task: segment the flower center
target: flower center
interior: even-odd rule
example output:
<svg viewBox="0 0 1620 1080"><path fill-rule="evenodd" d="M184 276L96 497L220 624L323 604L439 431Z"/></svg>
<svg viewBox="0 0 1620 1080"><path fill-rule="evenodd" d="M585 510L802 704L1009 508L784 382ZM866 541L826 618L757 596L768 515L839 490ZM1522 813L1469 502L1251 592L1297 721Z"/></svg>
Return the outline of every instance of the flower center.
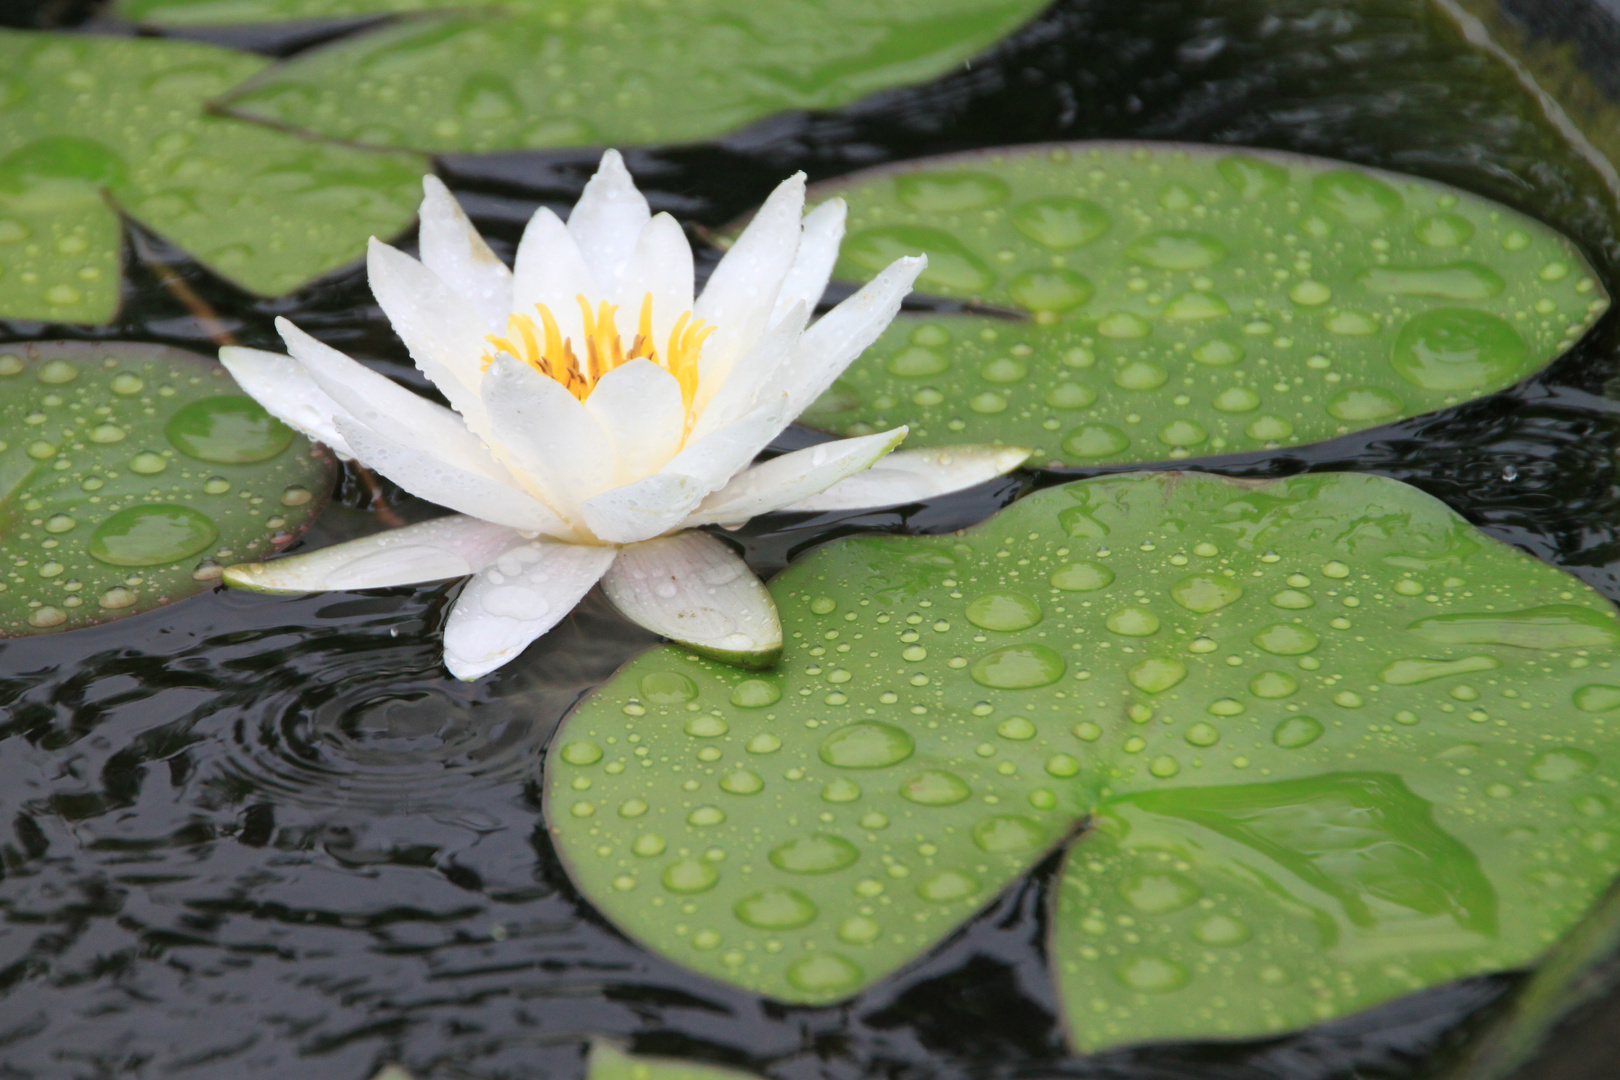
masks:
<svg viewBox="0 0 1620 1080"><path fill-rule="evenodd" d="M491 335L486 338L497 352L505 352L559 383L581 401L587 399L598 381L608 372L635 359L649 359L671 373L676 379L689 412L697 389L699 356L704 343L716 328L691 318L691 311L683 313L672 327L666 347L660 351L654 339L652 323L652 295L648 292L642 302L636 335L627 349L614 321L617 307L602 300L594 312L585 295L575 296L583 317L583 360L575 351L572 339L563 337L553 314L546 305L536 304L540 327L529 315L510 314L507 338ZM485 370L495 359L493 352L486 352L481 359Z"/></svg>

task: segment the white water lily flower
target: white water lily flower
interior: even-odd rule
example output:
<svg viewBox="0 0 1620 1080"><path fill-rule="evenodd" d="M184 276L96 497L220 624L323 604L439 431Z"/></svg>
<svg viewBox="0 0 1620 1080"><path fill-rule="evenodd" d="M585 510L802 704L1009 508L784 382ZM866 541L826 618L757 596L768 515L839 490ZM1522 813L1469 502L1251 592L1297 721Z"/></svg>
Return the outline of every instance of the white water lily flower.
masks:
<svg viewBox="0 0 1620 1080"><path fill-rule="evenodd" d="M567 614L599 580L615 605L633 621L700 651L757 667L775 661L783 640L770 594L730 547L695 526L739 526L753 516L780 509L832 510L903 502L956 490L1008 472L1029 455L1018 448L974 447L895 454L881 471L859 476L896 447L907 428L817 445L752 466L753 459L836 379L891 321L926 260L903 257L813 325L808 320L828 281L844 231L845 205L834 199L805 215L802 173L779 186L694 298L693 255L681 228L669 214L652 215L616 152L608 151L566 223L546 208L532 216L510 270L491 252L441 181L424 178L419 261L373 238L367 260L372 291L417 365L451 403L444 409L322 344L284 319L276 322L291 356L227 346L220 357L241 386L284 422L457 514L302 555L227 568L227 583L261 591L294 592L391 586L472 575L445 627L444 660L455 676L473 680L508 661Z"/></svg>

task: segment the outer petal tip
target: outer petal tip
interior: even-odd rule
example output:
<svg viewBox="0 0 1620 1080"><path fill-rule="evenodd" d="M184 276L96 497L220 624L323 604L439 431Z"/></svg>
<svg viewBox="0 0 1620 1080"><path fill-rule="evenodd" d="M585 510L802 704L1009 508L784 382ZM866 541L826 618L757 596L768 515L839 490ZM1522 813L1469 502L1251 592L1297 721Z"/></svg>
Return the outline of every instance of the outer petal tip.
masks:
<svg viewBox="0 0 1620 1080"><path fill-rule="evenodd" d="M506 656L493 660L484 659L476 661L456 656L447 650L442 653L442 662L449 673L459 681L472 683L507 663L512 657Z"/></svg>
<svg viewBox="0 0 1620 1080"><path fill-rule="evenodd" d="M997 465L1001 467L1004 472L1009 472L1023 465L1035 453L1032 448L1009 446L998 449L996 457Z"/></svg>
<svg viewBox="0 0 1620 1080"><path fill-rule="evenodd" d="M284 344L291 348L290 338L299 334L302 329L285 316L277 316L273 323L278 334L282 339Z"/></svg>
<svg viewBox="0 0 1620 1080"><path fill-rule="evenodd" d="M963 445L950 447L915 449L891 455L869 471L853 474L814 495L783 505L782 509L799 512L858 510L909 503L960 491L1009 473L1024 463L1033 452L1028 448L981 445Z"/></svg>
<svg viewBox="0 0 1620 1080"><path fill-rule="evenodd" d="M675 640L681 647L696 654L710 657L719 661L748 670L761 671L775 667L780 661L784 650L781 644L769 648L750 651L728 651L721 648L698 645L690 642Z"/></svg>
<svg viewBox="0 0 1620 1080"><path fill-rule="evenodd" d="M265 594L290 595L299 595L308 591L301 589L276 588L270 585L264 580L265 563L240 563L226 567L220 580L229 587Z"/></svg>
<svg viewBox="0 0 1620 1080"><path fill-rule="evenodd" d="M617 553L613 548L550 542L542 539L511 549L471 578L454 603L444 627L443 663L453 676L464 681L473 681L518 657L528 645L564 619L610 567Z"/></svg>
<svg viewBox="0 0 1620 1080"><path fill-rule="evenodd" d="M784 646L779 614L767 589L734 551L714 537L699 531L685 531L625 547L602 581L605 594L628 619L699 654L750 669L769 668L780 659Z"/></svg>

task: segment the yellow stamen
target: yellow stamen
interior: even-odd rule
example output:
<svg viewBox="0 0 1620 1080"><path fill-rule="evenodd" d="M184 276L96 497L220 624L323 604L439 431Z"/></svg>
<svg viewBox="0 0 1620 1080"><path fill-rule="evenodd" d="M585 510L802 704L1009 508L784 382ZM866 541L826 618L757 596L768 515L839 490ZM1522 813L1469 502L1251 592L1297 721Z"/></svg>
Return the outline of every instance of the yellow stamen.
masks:
<svg viewBox="0 0 1620 1080"><path fill-rule="evenodd" d="M648 359L669 371L676 379L689 412L697 389L699 359L703 345L715 329L691 318L691 312L682 313L674 325L662 355L654 342L651 293L647 293L640 307L636 335L627 350L615 323L618 307L601 300L594 310L585 295L575 297L582 315L583 364L570 339L563 337L555 316L545 305L536 305L540 328L531 317L514 313L509 317L507 338L491 335L486 338L492 347L481 359L486 370L498 353L505 353L558 382L583 402L605 374L633 360Z"/></svg>
<svg viewBox="0 0 1620 1080"><path fill-rule="evenodd" d="M533 321L525 317L509 316L508 330L516 329L523 342L525 356L544 357L537 341Z"/></svg>
<svg viewBox="0 0 1620 1080"><path fill-rule="evenodd" d="M652 313L652 297L649 293L644 296L639 315L637 336L629 353L631 359L655 356L656 351L652 344L653 336Z"/></svg>
<svg viewBox="0 0 1620 1080"><path fill-rule="evenodd" d="M499 351L505 352L515 357L520 357L524 355L508 340L494 335L487 335L486 339ZM487 351L483 358L483 368L487 370L493 358Z"/></svg>
<svg viewBox="0 0 1620 1080"><path fill-rule="evenodd" d="M546 340L545 356L561 356L567 348L565 341L561 334L559 326L550 310L542 305L536 305L544 327Z"/></svg>
<svg viewBox="0 0 1620 1080"><path fill-rule="evenodd" d="M597 362L597 326L589 302L583 294L578 294L575 299L581 310L584 329L585 361L584 374L587 381L593 384L598 375L599 368Z"/></svg>

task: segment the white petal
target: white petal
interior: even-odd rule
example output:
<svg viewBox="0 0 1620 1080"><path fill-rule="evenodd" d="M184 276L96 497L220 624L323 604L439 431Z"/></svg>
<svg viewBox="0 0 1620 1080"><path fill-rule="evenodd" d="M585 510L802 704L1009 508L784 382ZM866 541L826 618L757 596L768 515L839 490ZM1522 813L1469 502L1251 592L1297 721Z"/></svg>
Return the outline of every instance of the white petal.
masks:
<svg viewBox="0 0 1620 1080"><path fill-rule="evenodd" d="M454 677L472 681L512 660L529 644L566 616L608 569L614 560L616 548L538 541L509 550L471 579L454 605L444 630L444 663Z"/></svg>
<svg viewBox="0 0 1620 1080"><path fill-rule="evenodd" d="M430 448L432 453L464 469L503 482L512 482L505 469L486 452L481 442L457 413L435 404L362 365L306 333L282 317L275 323L294 359L301 363L319 388L342 408L343 413L397 442Z"/></svg>
<svg viewBox="0 0 1620 1080"><path fill-rule="evenodd" d="M603 590L622 613L642 627L677 641L695 651L749 667L769 667L780 655L784 641L776 608L768 590L730 547L707 533L689 530L625 547L603 579Z"/></svg>
<svg viewBox="0 0 1620 1080"><path fill-rule="evenodd" d="M1027 448L968 445L951 447L896 451L872 468L846 478L814 496L781 508L793 511L831 511L904 504L956 492L1003 475L1021 466L1033 452Z"/></svg>
<svg viewBox="0 0 1620 1080"><path fill-rule="evenodd" d="M800 244L804 195L804 173L799 173L780 184L714 269L695 307L694 315L718 329L703 350L698 401L701 405L715 391L737 358L757 341L767 327L784 280L794 263Z"/></svg>
<svg viewBox="0 0 1620 1080"><path fill-rule="evenodd" d="M703 484L705 493L719 489L753 460L788 423L785 398L777 397L758 406L734 423L701 438L689 439L681 451L661 471L695 477Z"/></svg>
<svg viewBox="0 0 1620 1080"><path fill-rule="evenodd" d="M438 388L478 435L488 439L488 425L478 394L482 355L487 350L486 329L476 312L465 305L437 275L411 257L373 238L368 249L368 276L373 293L396 332L405 343L417 367Z"/></svg>
<svg viewBox="0 0 1620 1080"><path fill-rule="evenodd" d="M797 302L804 302L811 311L820 301L835 265L845 230L847 206L840 197L823 203L805 217L798 253L778 296L772 316L773 323L790 311Z"/></svg>
<svg viewBox="0 0 1620 1080"><path fill-rule="evenodd" d="M686 524L690 526L715 523L730 527L739 526L755 516L804 500L871 466L901 442L909 430L903 426L887 432L821 444L774 458L745 472L705 501Z"/></svg>
<svg viewBox="0 0 1620 1080"><path fill-rule="evenodd" d="M647 359L638 359L607 373L596 385L585 404L611 442L616 471L613 483L622 485L637 481L659 470L679 451L685 434L685 410L680 387L672 374Z"/></svg>
<svg viewBox="0 0 1620 1080"><path fill-rule="evenodd" d="M809 327L800 339L792 357L780 365L766 386L766 392L787 394L789 415L795 418L827 390L843 371L886 329L899 310L902 301L927 263L926 257L908 257L897 260L865 286Z"/></svg>
<svg viewBox="0 0 1620 1080"><path fill-rule="evenodd" d="M583 357L583 324L577 297L582 295L593 302L603 297L573 235L550 208L541 207L531 218L517 250L513 289L513 312L535 318L535 304L547 307L556 318L562 336L571 340L577 356Z"/></svg>
<svg viewBox="0 0 1620 1080"><path fill-rule="evenodd" d="M419 244L423 264L435 273L477 313L488 333L499 334L505 331L507 314L511 311L512 273L488 246L453 196L439 178L430 174L423 177L424 197L420 210Z"/></svg>
<svg viewBox="0 0 1620 1080"><path fill-rule="evenodd" d="M656 474L598 495L583 506L583 519L593 535L613 543L629 543L651 538L680 525L707 495L721 487L752 460L785 425L783 398L759 407L732 426L691 442Z"/></svg>
<svg viewBox="0 0 1620 1080"><path fill-rule="evenodd" d="M353 449L356 458L416 496L468 515L523 530L562 536L572 535L572 529L553 509L519 489L459 467L427 452L398 442L380 434L356 420L339 418L337 428Z"/></svg>
<svg viewBox="0 0 1620 1080"><path fill-rule="evenodd" d="M690 435L690 439L699 439L734 423L754 407L763 387L773 380L779 366L792 357L809 316L809 309L801 300L768 330L763 337L738 360L719 387L701 408Z"/></svg>
<svg viewBox="0 0 1620 1080"><path fill-rule="evenodd" d="M609 543L625 544L646 540L671 530L683 522L711 489L693 476L666 471L600 494L584 503L582 509L583 521L593 535Z"/></svg>
<svg viewBox="0 0 1620 1080"><path fill-rule="evenodd" d="M558 382L517 360L501 356L485 375L484 396L499 447L507 459L507 464L529 482L539 496L569 519L577 521L578 506L588 499L613 486L615 473L613 452L606 433L591 412Z"/></svg>
<svg viewBox="0 0 1620 1080"><path fill-rule="evenodd" d="M260 592L308 592L386 587L461 577L481 570L510 548L530 541L515 529L463 515L452 515L368 536L307 553L262 562L237 564L226 568L223 579L228 585Z"/></svg>
<svg viewBox="0 0 1620 1080"><path fill-rule="evenodd" d="M666 351L671 330L682 314L690 313L693 307L693 260L690 245L678 223L668 213L660 213L649 221L641 232L633 254L623 269L613 298L618 305L617 324L627 347L636 336L643 299L652 295L652 344L662 356Z"/></svg>
<svg viewBox="0 0 1620 1080"><path fill-rule="evenodd" d="M347 412L321 390L302 364L288 356L236 346L225 346L220 349L220 360L241 388L263 406L270 414L311 439L324 443L347 459L355 455L333 423L333 418Z"/></svg>
<svg viewBox="0 0 1620 1080"><path fill-rule="evenodd" d="M611 148L604 153L597 171L585 188L569 217L568 226L605 296L614 292L621 272L635 247L642 229L650 217L649 207L624 165L621 155Z"/></svg>

